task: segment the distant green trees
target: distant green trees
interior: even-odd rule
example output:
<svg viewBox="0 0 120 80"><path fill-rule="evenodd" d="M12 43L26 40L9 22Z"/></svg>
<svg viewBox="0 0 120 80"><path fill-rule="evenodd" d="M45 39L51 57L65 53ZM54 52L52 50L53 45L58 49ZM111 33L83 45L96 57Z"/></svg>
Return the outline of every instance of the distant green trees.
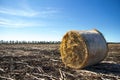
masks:
<svg viewBox="0 0 120 80"><path fill-rule="evenodd" d="M60 41L10 41L12 40L8 41L0 40L0 44L60 44Z"/></svg>

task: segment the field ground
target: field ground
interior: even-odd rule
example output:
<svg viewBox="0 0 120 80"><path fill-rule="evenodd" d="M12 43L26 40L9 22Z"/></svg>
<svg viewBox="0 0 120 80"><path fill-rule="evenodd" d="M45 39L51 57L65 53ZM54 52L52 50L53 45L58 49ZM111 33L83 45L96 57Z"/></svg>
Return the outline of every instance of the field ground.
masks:
<svg viewBox="0 0 120 80"><path fill-rule="evenodd" d="M120 44L108 44L109 48L108 56L107 56L105 60L98 64L79 70L72 69L70 68L65 66L62 62L60 56L59 48L59 44L0 44L0 80L120 80Z"/></svg>

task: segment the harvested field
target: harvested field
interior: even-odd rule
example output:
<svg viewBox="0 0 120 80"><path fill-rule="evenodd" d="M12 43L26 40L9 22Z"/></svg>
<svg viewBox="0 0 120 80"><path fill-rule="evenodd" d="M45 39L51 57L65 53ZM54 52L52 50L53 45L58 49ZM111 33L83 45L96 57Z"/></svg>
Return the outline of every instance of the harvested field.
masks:
<svg viewBox="0 0 120 80"><path fill-rule="evenodd" d="M66 66L62 62L59 50L59 44L0 44L0 80L120 80L120 44L108 44L109 48L109 53L105 60L100 63L80 70L81 69L73 69Z"/></svg>

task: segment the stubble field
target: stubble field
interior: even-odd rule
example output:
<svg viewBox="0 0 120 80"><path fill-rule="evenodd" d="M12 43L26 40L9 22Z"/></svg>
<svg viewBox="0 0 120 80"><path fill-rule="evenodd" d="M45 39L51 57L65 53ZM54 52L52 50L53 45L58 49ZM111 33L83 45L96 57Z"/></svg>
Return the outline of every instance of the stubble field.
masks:
<svg viewBox="0 0 120 80"><path fill-rule="evenodd" d="M82 69L78 69L78 70L70 68L64 65L61 60L59 49L59 44L0 44L0 80L120 80L120 44L108 44L109 50L108 55L105 60L98 64Z"/></svg>

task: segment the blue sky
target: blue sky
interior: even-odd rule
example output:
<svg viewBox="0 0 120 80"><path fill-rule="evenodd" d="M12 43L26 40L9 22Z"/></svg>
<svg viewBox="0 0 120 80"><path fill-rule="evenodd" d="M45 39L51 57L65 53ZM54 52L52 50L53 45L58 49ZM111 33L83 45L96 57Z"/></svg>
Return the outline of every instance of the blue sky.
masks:
<svg viewBox="0 0 120 80"><path fill-rule="evenodd" d="M90 30L95 28L102 32L104 36L108 42L120 42L120 36L119 38L120 32L120 0L0 0L0 40L14 40L39 41L44 41L42 40L49 41L60 41L65 33L68 31L73 30Z"/></svg>

